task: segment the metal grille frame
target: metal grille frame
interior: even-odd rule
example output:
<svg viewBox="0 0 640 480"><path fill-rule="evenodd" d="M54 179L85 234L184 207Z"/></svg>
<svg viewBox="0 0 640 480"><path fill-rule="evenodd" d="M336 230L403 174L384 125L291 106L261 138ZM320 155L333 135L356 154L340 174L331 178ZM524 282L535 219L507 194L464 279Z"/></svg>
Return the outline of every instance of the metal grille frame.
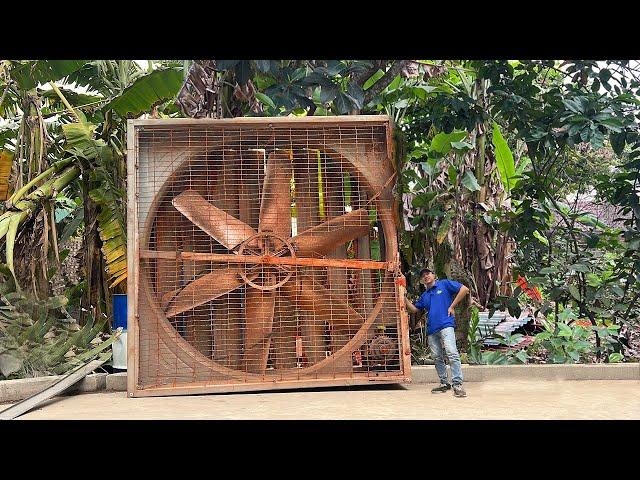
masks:
<svg viewBox="0 0 640 480"><path fill-rule="evenodd" d="M411 354L407 314L404 304L405 286L399 263L393 190L395 183L391 120L386 116L128 120L128 397L284 389L381 383L409 383L411 379ZM317 154L318 178L314 191L305 191L305 181L317 173L298 176L298 168L315 169ZM366 228L373 228L379 236L380 258L373 259ZM354 277L357 291L348 294L343 282ZM288 205L278 198L277 192L290 194ZM375 211L377 226L372 227L370 212ZM314 317L314 328L300 319ZM324 215L318 220L317 196ZM314 206L314 223L306 209ZM344 198L348 178L349 206Z"/></svg>

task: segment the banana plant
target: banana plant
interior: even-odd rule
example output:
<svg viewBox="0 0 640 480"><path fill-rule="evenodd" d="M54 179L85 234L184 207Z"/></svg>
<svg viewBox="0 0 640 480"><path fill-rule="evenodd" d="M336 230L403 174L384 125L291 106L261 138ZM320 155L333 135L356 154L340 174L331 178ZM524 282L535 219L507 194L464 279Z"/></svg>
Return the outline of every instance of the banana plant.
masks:
<svg viewBox="0 0 640 480"><path fill-rule="evenodd" d="M174 97L182 85L183 73L177 62L160 62L155 64L158 69L145 71L134 61L93 60L51 61L47 60L31 62L3 62L5 85L0 81L3 92L0 115L7 112L20 113L20 98L28 89L31 101L37 104L39 117L52 118L41 133L47 141L42 140L38 155L51 162L50 166L36 170L23 182L15 185L16 191L8 200L7 209L0 218L0 239L6 237L5 248L7 264L16 282L14 257L15 241L23 225L27 222L60 191L86 173L85 184L89 187L88 196L96 204L95 219L111 288L126 285L126 241L124 190L121 181L114 177L114 165L119 161L123 166L124 118L137 116ZM8 133L9 150L3 151L2 159L9 160L0 163L0 194L2 194L2 179L8 178L13 162L21 170L27 153L22 145L26 139L25 114L18 125L1 133ZM87 87L87 93L79 94L70 89L57 86L59 82ZM18 135L15 146L11 145L10 135ZM93 225L93 218L85 218L85 225ZM53 245L57 253L57 238L47 243ZM50 85L50 90L43 90L40 85ZM124 177L124 166L121 173L120 178ZM49 226L55 228L55 222Z"/></svg>
<svg viewBox="0 0 640 480"><path fill-rule="evenodd" d="M68 158L58 162L13 194L8 200L9 210L0 216L0 240L6 236L6 256L7 264L19 289L14 267L14 246L19 227L37 210L39 203L42 199L51 199L80 175L80 169L72 163L72 159ZM34 188L36 184L45 181L38 188L27 194L30 189Z"/></svg>
<svg viewBox="0 0 640 480"><path fill-rule="evenodd" d="M89 196L99 207L97 218L99 235L102 242L102 251L105 259L106 267L112 287L119 285L127 278L126 251L126 223L123 213L123 205L124 192L115 186L112 177L107 170L107 166L113 159L114 153L111 147L103 140L94 138L96 126L89 123L67 124L63 128L67 141L67 151L86 164L94 165L90 177L92 184L97 186L89 191Z"/></svg>

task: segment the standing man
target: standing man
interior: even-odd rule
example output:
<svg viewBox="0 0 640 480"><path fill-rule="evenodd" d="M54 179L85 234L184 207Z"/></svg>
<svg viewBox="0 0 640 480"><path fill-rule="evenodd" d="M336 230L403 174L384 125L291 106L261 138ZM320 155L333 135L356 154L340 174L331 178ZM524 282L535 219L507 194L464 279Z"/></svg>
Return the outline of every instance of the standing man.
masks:
<svg viewBox="0 0 640 480"><path fill-rule="evenodd" d="M414 306L405 296L405 302L408 310L412 313L417 313L421 310L426 310L428 317L427 327L428 343L435 360L436 370L440 379L440 386L432 389L432 393L444 393L452 388L449 382L443 358L443 347L450 364L453 388L453 392L456 397L465 397L466 393L462 385L463 379L459 354L457 349L454 330L455 326L454 312L455 306L470 292L467 287L456 281L445 279L437 279L433 271L424 267L420 272L420 282L426 287L426 291L422 294Z"/></svg>

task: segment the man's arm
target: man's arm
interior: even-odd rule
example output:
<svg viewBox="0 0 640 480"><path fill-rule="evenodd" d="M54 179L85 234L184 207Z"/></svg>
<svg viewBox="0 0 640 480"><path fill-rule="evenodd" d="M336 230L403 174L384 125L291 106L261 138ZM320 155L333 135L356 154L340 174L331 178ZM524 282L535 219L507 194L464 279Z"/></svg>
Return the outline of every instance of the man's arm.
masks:
<svg viewBox="0 0 640 480"><path fill-rule="evenodd" d="M414 314L419 312L419 310L405 295L405 304L409 312L413 313Z"/></svg>
<svg viewBox="0 0 640 480"><path fill-rule="evenodd" d="M448 315L454 315L455 311L455 306L467 295L469 291L468 287L461 285L461 286L457 294L448 310Z"/></svg>

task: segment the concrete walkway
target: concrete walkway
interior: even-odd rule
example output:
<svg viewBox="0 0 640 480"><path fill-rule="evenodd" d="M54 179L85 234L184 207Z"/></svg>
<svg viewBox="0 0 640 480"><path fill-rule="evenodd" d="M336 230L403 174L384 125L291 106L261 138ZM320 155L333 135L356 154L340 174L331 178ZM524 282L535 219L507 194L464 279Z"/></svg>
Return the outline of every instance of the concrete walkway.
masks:
<svg viewBox="0 0 640 480"><path fill-rule="evenodd" d="M254 393L126 399L124 392L93 393L53 399L19 419L298 419L302 420L317 419L640 419L640 380L547 381L510 379L465 383L468 398L456 398L449 394L431 394L430 390L435 384L415 384L407 386L389 385Z"/></svg>

